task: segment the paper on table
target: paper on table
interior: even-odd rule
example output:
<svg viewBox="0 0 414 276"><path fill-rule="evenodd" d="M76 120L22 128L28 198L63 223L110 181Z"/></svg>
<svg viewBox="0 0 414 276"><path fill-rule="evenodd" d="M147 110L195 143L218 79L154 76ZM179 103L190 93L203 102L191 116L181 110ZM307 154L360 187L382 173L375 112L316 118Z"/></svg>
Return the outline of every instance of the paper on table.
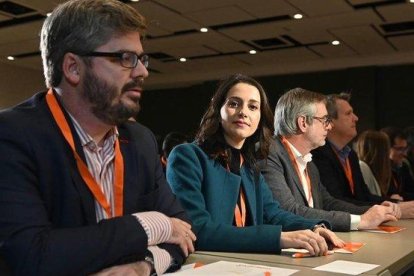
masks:
<svg viewBox="0 0 414 276"><path fill-rule="evenodd" d="M336 253L340 253L351 254L357 251L363 246L365 245L365 243L357 242L345 242L345 246L342 248L333 248L333 250L327 252ZM301 253L305 254L309 253L309 251L305 249L301 249L290 248L286 249L282 249L282 253L288 253L286 254L294 253ZM293 254L292 255L292 257L294 257Z"/></svg>
<svg viewBox="0 0 414 276"><path fill-rule="evenodd" d="M379 266L379 265L363 263L347 261L339 260L317 267L313 268L313 270L332 272L348 274L353 275L358 275L365 272L369 271Z"/></svg>
<svg viewBox="0 0 414 276"><path fill-rule="evenodd" d="M293 274L297 272L298 270L289 269L273 267L243 263L232 262L222 261L217 262L201 266L202 267L192 269L188 269L181 271L176 272L174 275L203 275L207 276L214 275L228 276L241 275L247 275L252 276L256 275L265 276L275 275L288 276Z"/></svg>
<svg viewBox="0 0 414 276"><path fill-rule="evenodd" d="M384 225L379 225L377 229L373 229L363 230L362 231L378 233L396 233L400 231L407 229L403 227L394 226Z"/></svg>
<svg viewBox="0 0 414 276"><path fill-rule="evenodd" d="M192 263L190 264L182 265L180 269L176 271L177 272L183 271L186 270L193 269L203 266L203 264L201 263ZM173 272L171 273L166 273L163 275L171 275L169 274L175 273Z"/></svg>

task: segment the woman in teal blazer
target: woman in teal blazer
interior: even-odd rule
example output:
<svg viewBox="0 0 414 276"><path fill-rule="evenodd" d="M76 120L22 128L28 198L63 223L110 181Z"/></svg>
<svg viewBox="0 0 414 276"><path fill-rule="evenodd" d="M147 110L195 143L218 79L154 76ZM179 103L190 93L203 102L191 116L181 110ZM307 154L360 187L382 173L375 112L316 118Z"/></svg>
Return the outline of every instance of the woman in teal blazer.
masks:
<svg viewBox="0 0 414 276"><path fill-rule="evenodd" d="M197 237L196 250L248 252L267 252L280 253L281 248L295 247L308 249L312 255L325 255L328 249L326 239L340 247L343 242L332 232L324 227L318 227L324 224L329 227L329 222L306 219L281 209L278 202L274 200L270 191L256 165L256 158L263 158L267 156L272 130L272 115L266 95L261 85L251 78L238 74L230 77L222 82L214 96L207 111L202 119L201 125L194 143L177 146L171 153L168 160L167 179L175 193L190 216Z"/></svg>

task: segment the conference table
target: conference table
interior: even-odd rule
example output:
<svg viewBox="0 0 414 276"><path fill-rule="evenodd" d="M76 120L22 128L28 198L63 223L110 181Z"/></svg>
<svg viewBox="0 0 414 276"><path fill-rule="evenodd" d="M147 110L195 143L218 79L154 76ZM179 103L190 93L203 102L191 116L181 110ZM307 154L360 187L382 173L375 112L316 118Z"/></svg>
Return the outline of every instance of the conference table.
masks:
<svg viewBox="0 0 414 276"><path fill-rule="evenodd" d="M223 252L198 251L191 255L186 263L192 263L197 262L207 264L221 260L270 266L301 270L293 275L336 275L332 273L312 270L312 268L330 263L337 260L342 260L380 265L378 267L363 274L364 275L380 275L384 276L393 275L400 275L414 268L414 220L401 220L397 222L388 223L388 225L405 227L406 229L396 233L374 233L361 231L343 232L337 232L337 235L346 242L361 242L366 244L359 250L352 254L347 254L335 253L331 255L321 257L299 258L293 258L289 255L262 254Z"/></svg>

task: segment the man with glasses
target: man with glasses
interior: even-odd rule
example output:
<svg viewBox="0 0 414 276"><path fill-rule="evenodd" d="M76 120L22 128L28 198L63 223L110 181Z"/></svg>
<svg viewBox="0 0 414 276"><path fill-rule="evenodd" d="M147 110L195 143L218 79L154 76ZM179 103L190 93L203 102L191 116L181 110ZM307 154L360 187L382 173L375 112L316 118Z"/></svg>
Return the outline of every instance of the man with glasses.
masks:
<svg viewBox="0 0 414 276"><path fill-rule="evenodd" d="M259 162L263 174L276 199L280 202L282 208L299 215L309 218L325 219L331 223L334 231L346 231L373 228L385 221L395 220L399 217L398 210L393 210L393 206L359 206L333 198L320 182L318 170L312 161L311 150L324 145L326 137L331 127L331 120L327 112L325 104L325 96L300 88L296 88L287 92L279 99L275 111L275 136L271 146L268 159Z"/></svg>
<svg viewBox="0 0 414 276"><path fill-rule="evenodd" d="M157 143L152 133L142 125L127 120L137 114L145 79L148 75L148 58L140 44L146 28L144 19L133 7L116 0L71 0L57 7L45 21L41 33L41 50L48 91L37 94L25 102L0 113L0 154L3 158L0 167L0 253L10 266L14 275L88 275L96 272L103 275L141 275L160 274L177 269L194 249L193 244L195 237L184 211L166 183L157 153Z"/></svg>
<svg viewBox="0 0 414 276"><path fill-rule="evenodd" d="M323 146L317 148L312 151L314 162L319 171L321 181L331 195L335 197L355 204L364 206L376 204L384 204L390 207L390 202L383 197L371 194L365 183L362 174L356 152L348 145L357 134L356 125L358 121L358 117L356 116L350 103L350 94L344 93L332 94L326 97L326 105L328 114L332 119L332 127L327 136L327 143ZM402 218L414 218L414 201L409 201L391 205L395 209L400 209Z"/></svg>
<svg viewBox="0 0 414 276"><path fill-rule="evenodd" d="M387 127L380 130L388 136L391 146L389 156L392 166L392 179L390 185L390 189L394 192L402 195L404 200L410 200L414 199L414 180L410 172L409 164L405 163L404 160L406 157L408 146L407 138L403 130L399 128L395 127Z"/></svg>

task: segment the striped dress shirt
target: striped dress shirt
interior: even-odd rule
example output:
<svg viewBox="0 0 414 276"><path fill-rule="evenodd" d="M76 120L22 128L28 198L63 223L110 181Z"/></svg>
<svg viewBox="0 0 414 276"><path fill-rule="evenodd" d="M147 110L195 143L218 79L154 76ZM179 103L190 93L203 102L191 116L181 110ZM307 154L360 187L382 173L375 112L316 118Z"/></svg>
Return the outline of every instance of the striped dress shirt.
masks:
<svg viewBox="0 0 414 276"><path fill-rule="evenodd" d="M110 130L105 137L102 146L99 146L88 133L84 130L73 116L69 113L75 129L79 137L85 156L89 171L102 190L108 202L114 207L114 195L113 191L114 171L114 161L115 153L114 146L119 134L116 127ZM143 227L148 237L148 249L153 255L155 270L158 275L163 274L169 267L172 262L170 254L165 250L156 245L167 241L172 235L172 225L169 218L160 212L151 211L133 214L138 220ZM95 198L95 211L97 222L108 218L108 216L103 208ZM114 216L115 208L112 208L112 216Z"/></svg>

